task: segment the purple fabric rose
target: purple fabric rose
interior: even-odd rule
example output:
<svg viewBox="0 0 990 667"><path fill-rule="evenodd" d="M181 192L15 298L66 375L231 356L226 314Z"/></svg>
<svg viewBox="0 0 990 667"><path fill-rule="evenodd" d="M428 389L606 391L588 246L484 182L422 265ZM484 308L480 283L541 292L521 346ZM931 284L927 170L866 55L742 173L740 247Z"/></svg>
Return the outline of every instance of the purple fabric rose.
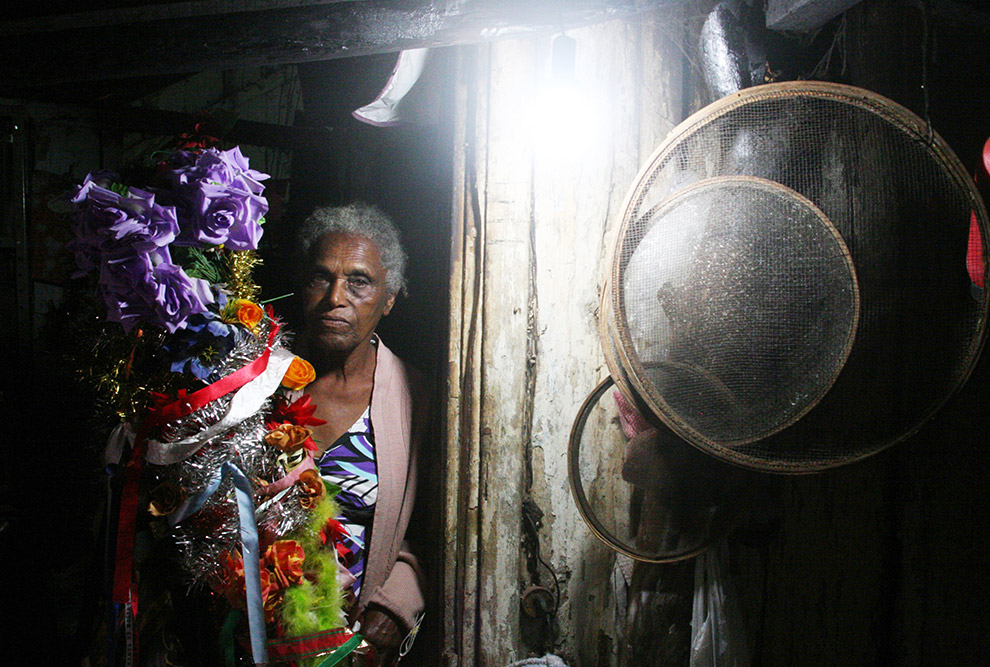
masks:
<svg viewBox="0 0 990 667"><path fill-rule="evenodd" d="M77 188L70 199L73 209L72 227L75 239L69 244L69 248L74 254L78 270L74 273L74 277L82 276L100 265L102 254L111 236L109 227L127 218L127 213L114 206L120 196L98 183L109 183L110 174L88 174L82 185Z"/></svg>
<svg viewBox="0 0 990 667"><path fill-rule="evenodd" d="M175 152L170 161L171 188L147 190L115 184L117 177L109 172L92 172L72 194L74 239L70 245L78 267L77 276L99 269L98 289L107 304L109 321L119 322L128 332L139 322L161 327L172 333L190 326L190 318L206 312L215 299L208 280L192 277L171 260L171 244L204 247L224 245L232 250L256 250L262 233L261 222L268 209L261 181L269 177L251 168L238 147L227 151ZM216 338L223 333L204 321L199 328ZM193 262L196 272L205 268Z"/></svg>
<svg viewBox="0 0 990 667"><path fill-rule="evenodd" d="M255 194L261 194L265 186L260 182L269 178L267 174L249 168L249 160L241 154L239 147L226 151L220 151L210 148L198 154L185 151L178 151L173 156L172 182L178 191L197 188L200 182L205 182L220 186L232 187Z"/></svg>
<svg viewBox="0 0 990 667"><path fill-rule="evenodd" d="M165 247L174 241L179 230L175 208L171 206L164 207L156 204L154 194L135 188L129 188L127 196L121 197L119 207L131 213L131 217L118 221L110 227L116 242L129 245L139 252L150 252L157 248Z"/></svg>
<svg viewBox="0 0 990 667"><path fill-rule="evenodd" d="M173 161L172 179L179 199L180 244L187 245L210 246L225 244L233 250L256 250L262 234L260 222L268 209L267 200L260 195L264 188L260 181L269 176L249 168L247 160L236 147L227 151L207 150L195 156L185 152L178 153Z"/></svg>
<svg viewBox="0 0 990 667"><path fill-rule="evenodd" d="M179 228L174 207L164 207L156 203L154 194L131 187L124 196L108 188L110 175L103 173L88 175L82 186L78 188L71 199L74 208L73 225L75 240L70 244L79 270L74 275L82 275L99 266L107 253L114 253L119 247L128 247L134 252L151 252L157 249L167 247L175 238Z"/></svg>
<svg viewBox="0 0 990 667"><path fill-rule="evenodd" d="M231 187L216 186L210 183L202 182L194 196L194 205L191 216L193 237L200 243L206 245L216 245L225 244L233 250L256 250L262 233L259 221L268 210L267 202L264 198L244 190Z"/></svg>
<svg viewBox="0 0 990 667"><path fill-rule="evenodd" d="M186 320L193 315L204 312L214 300L209 283L202 279L189 277L181 267L168 263L156 265L153 271L155 283L154 312L153 322L173 333L186 325Z"/></svg>
<svg viewBox="0 0 990 667"><path fill-rule="evenodd" d="M162 327L172 333L184 327L189 317L205 311L214 300L209 283L205 280L189 277L182 268L171 263L170 254L166 247L150 253L137 253L129 248L120 248L105 256L100 268L99 289L108 309L108 320L120 323L129 332L138 321Z"/></svg>
<svg viewBox="0 0 990 667"><path fill-rule="evenodd" d="M113 252L107 253L100 267L99 290L107 306L109 321L118 322L129 332L137 322L152 315L155 292L152 257L146 253L135 253L126 248L120 248Z"/></svg>

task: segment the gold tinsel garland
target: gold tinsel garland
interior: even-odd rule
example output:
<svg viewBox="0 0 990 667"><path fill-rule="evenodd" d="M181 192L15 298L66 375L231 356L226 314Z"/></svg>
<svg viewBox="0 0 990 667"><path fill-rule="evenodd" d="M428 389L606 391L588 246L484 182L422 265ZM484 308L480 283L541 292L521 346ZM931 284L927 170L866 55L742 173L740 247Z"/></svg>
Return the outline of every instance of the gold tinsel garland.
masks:
<svg viewBox="0 0 990 667"><path fill-rule="evenodd" d="M121 420L137 424L147 411L152 393L174 394L178 389L188 385L187 379L166 369L149 373L148 367L155 367L145 361L162 346L162 334L149 334L138 328L126 334L118 325L104 326L101 331L94 336L91 351L86 355L87 363L81 366L78 372L81 379L93 387L96 393L96 417L111 425Z"/></svg>
<svg viewBox="0 0 990 667"><path fill-rule="evenodd" d="M245 250L243 251L227 251L225 254L227 274L227 287L233 298L256 301L261 291L260 287L252 281L252 273L255 267L259 266L262 262L256 251Z"/></svg>

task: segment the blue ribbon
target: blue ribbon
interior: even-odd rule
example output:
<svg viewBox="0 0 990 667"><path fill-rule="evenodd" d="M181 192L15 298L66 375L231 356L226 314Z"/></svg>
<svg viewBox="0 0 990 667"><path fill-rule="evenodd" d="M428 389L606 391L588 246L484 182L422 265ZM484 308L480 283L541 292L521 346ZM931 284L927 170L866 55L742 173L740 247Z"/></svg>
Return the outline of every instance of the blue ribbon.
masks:
<svg viewBox="0 0 990 667"><path fill-rule="evenodd" d="M234 463L228 461L223 463L219 471L215 473L208 484L199 494L186 500L169 518L172 526L198 511L215 492L225 478L232 477L238 510L243 563L245 568L245 583L248 619L253 659L256 665L265 665L268 661L266 639L264 610L261 595L259 539L254 515L253 492L250 482L244 474Z"/></svg>

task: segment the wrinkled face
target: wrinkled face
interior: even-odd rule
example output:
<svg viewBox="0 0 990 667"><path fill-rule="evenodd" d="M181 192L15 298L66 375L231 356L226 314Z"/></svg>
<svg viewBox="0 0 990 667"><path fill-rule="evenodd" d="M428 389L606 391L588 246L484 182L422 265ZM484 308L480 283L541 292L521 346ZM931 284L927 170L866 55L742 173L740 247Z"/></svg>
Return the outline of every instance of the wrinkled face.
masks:
<svg viewBox="0 0 990 667"><path fill-rule="evenodd" d="M335 233L324 236L312 247L303 279L302 292L307 338L326 352L349 352L370 339L381 317L390 313L396 295L390 295L386 287L386 269L382 264L378 246L367 238L350 234Z"/></svg>

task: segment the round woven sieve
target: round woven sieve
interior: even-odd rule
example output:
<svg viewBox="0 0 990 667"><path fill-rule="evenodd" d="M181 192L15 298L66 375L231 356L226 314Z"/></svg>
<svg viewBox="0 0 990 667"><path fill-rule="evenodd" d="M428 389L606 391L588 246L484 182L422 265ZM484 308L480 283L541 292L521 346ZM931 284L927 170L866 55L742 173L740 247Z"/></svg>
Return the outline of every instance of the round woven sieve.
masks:
<svg viewBox="0 0 990 667"><path fill-rule="evenodd" d="M975 218L986 253L987 214L971 180L945 143L910 111L868 91L830 83L802 82L753 87L712 104L680 124L647 162L627 197L613 255L603 345L621 366L626 382L664 423L688 442L718 457L749 467L780 472L807 472L837 466L868 456L913 433L969 375L985 336L987 294L973 285L966 270L970 219Z"/></svg>
<svg viewBox="0 0 990 667"><path fill-rule="evenodd" d="M762 439L792 424L816 404L832 384L848 358L858 318L858 294L854 269L844 242L821 211L801 195L778 183L746 176L720 176L688 185L646 213L639 227L645 231L623 267L618 303L627 325L620 331L620 351L634 351L623 357L635 387L654 412L665 414L694 440L732 447Z"/></svg>
<svg viewBox="0 0 990 667"><path fill-rule="evenodd" d="M739 511L747 505L749 486L744 471L719 461L697 450L661 424L641 432L628 441L619 433L616 403L608 394L613 379L607 377L584 401L573 424L569 441L568 461L571 490L581 514L596 536L612 548L634 559L651 562L673 562L695 556L729 533ZM613 439L617 442L613 447L606 443Z"/></svg>

